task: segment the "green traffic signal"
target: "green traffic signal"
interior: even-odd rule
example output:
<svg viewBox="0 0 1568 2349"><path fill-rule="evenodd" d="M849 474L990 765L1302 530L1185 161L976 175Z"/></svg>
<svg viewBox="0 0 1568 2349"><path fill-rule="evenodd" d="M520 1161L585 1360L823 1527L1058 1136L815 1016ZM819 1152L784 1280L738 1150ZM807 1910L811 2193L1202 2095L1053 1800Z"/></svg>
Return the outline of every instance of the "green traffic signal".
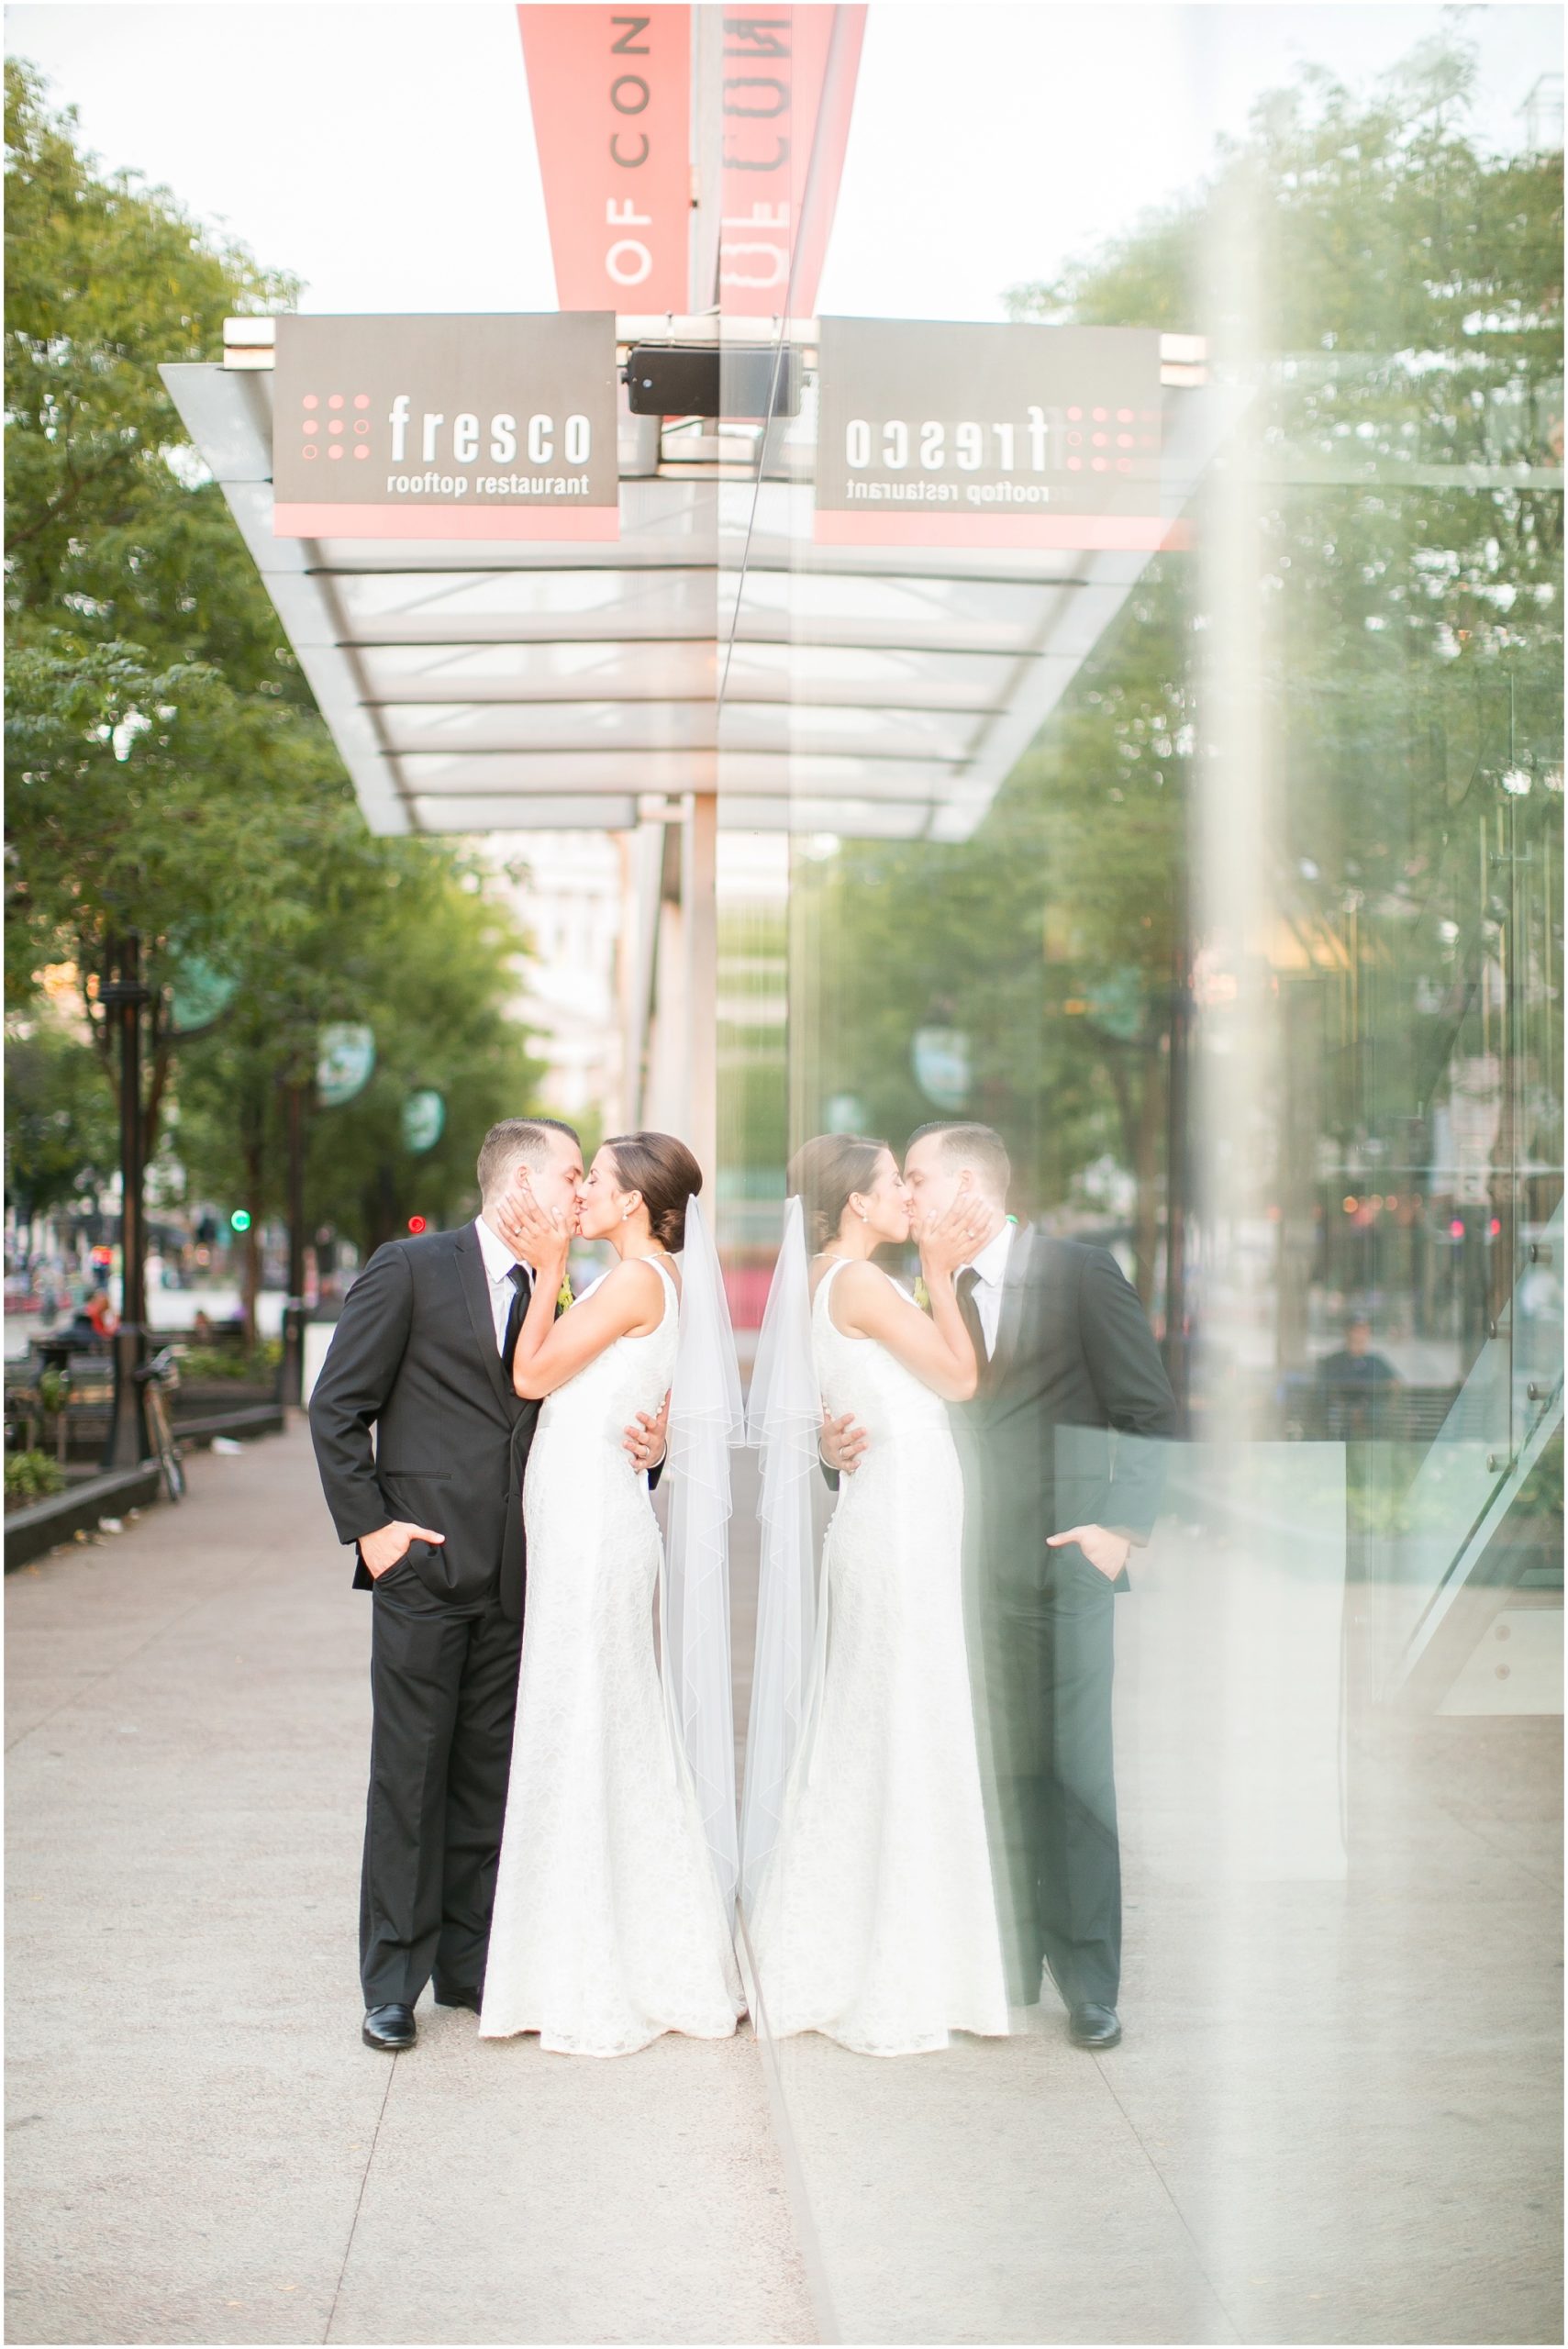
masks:
<svg viewBox="0 0 1568 2349"><path fill-rule="evenodd" d="M242 1233L250 1230L252 1219L250 1213L242 1208L238 1208L232 1212L229 1219L231 1227L236 1233Z"/></svg>

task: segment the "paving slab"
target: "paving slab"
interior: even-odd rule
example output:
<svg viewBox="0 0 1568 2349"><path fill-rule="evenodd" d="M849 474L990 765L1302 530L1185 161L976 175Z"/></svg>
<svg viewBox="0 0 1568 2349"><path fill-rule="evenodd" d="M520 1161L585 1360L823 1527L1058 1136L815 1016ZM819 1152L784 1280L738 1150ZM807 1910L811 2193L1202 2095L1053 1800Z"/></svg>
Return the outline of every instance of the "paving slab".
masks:
<svg viewBox="0 0 1568 2349"><path fill-rule="evenodd" d="M1344 1712L1320 1586L1310 1622L1314 1678L1275 1709L1282 1660L1251 1689L1235 1627L1270 1636L1262 1585L1238 1604L1234 1553L1206 1590L1201 1558L1149 1560L1124 1619L1120 1704L1128 1877L1126 2044L1103 2058L1072 2049L1049 2007L1006 2042L959 2041L946 2055L876 2063L810 2036L765 2051L747 2032L723 2046L666 2039L637 2057L600 2065L478 2040L472 2017L422 2009L420 2046L391 2062L359 2046L354 1915L368 1723L368 1604L350 1590L299 1424L230 1458L197 1457L187 1503L7 1578L9 2339L20 2342L1265 2342L1560 2340L1561 1722L1541 1718L1410 1720L1366 1705L1354 1609L1347 1616ZM1311 1763L1273 1846L1257 1791L1227 1831L1226 1768L1258 1767L1284 1787L1296 1744ZM744 1715L752 1573L745 1484L737 1511L736 1688Z"/></svg>
<svg viewBox="0 0 1568 2349"><path fill-rule="evenodd" d="M390 2061L360 2045L355 1945L358 1866L368 1740L368 1613L327 1523L303 1422L234 1456L193 1460L190 1497L93 1545L57 1553L7 1577L8 1900L7 2338L15 2342L809 2341L818 2337L772 2132L758 2049L748 2034L719 2049L673 2040L615 2065L540 2056L535 2043L480 2047L472 2018L422 2008L420 2046Z"/></svg>
<svg viewBox="0 0 1568 2349"><path fill-rule="evenodd" d="M1118 1615L1118 1731L1127 1897L1122 2046L1101 2058L1073 2049L1049 1998L1028 2035L896 2063L864 2062L808 2035L776 2047L784 2111L839 2337L849 2342L1535 2342L1562 2340L1562 1720L1544 1716L1434 1720L1371 1703L1365 1611L1323 1574L1284 1588L1277 1557L1211 1556L1178 1531L1162 1535Z"/></svg>

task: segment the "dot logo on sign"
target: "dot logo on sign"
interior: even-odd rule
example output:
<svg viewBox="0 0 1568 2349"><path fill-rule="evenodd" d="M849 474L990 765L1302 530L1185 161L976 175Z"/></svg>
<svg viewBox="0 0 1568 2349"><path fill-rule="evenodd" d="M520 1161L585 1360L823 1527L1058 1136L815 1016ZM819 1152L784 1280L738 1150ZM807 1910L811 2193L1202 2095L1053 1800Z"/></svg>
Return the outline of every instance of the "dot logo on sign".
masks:
<svg viewBox="0 0 1568 2349"><path fill-rule="evenodd" d="M313 460L325 451L329 460L340 461L351 445L345 438L350 421L355 440L350 448L354 459L364 460L370 456L369 437L371 427L366 412L371 405L370 395L361 392L350 395L335 391L325 397L314 393L302 395L302 456ZM317 412L326 406L326 441L321 440L323 419ZM351 417L342 412L351 408Z"/></svg>

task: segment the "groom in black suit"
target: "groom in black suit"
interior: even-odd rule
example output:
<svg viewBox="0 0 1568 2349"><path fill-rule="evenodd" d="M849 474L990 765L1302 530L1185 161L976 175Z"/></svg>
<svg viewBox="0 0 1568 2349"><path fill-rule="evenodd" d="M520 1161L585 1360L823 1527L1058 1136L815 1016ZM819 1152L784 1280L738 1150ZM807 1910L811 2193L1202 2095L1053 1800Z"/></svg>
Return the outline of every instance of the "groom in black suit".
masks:
<svg viewBox="0 0 1568 2349"><path fill-rule="evenodd" d="M319 1472L339 1539L356 1549L355 1587L372 1591L373 1748L361 1883L360 1952L367 2044L392 2051L415 2043L414 2006L431 1974L438 2004L479 2009L506 1793L520 1659L525 1579L522 1482L539 1404L515 1396L510 1369L533 1278L497 1229L494 1215L526 1166L535 1202L573 1225L584 1172L579 1137L560 1120L508 1119L489 1130L477 1161L482 1213L470 1225L383 1245L349 1291L308 1410ZM643 1422L626 1432L637 1465L656 1470L662 1453L662 1422Z"/></svg>
<svg viewBox="0 0 1568 2349"><path fill-rule="evenodd" d="M1120 1873L1112 1745L1113 1614L1131 1547L1147 1542L1161 1502L1164 1444L1178 1432L1176 1407L1141 1304L1108 1250L1045 1235L1006 1216L1010 1167L1001 1138L986 1126L955 1122L923 1127L909 1141L904 1171L917 1223L945 1215L962 1187L974 1203L973 1251L956 1286L982 1369L975 1398L949 1409L964 1471L966 1576L976 1651L973 1660L1010 2001L1034 2005L1048 1969L1066 2006L1074 2042L1101 2050L1119 2042ZM841 1459L845 1431L825 1431L824 1456Z"/></svg>

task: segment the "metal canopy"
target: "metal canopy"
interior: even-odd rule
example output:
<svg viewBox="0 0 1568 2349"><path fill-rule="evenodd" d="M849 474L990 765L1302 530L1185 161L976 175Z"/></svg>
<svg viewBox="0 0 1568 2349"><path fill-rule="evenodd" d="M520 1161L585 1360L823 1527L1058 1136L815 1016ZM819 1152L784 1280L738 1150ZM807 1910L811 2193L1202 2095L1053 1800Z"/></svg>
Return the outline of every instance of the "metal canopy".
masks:
<svg viewBox="0 0 1568 2349"><path fill-rule="evenodd" d="M819 547L813 544L808 414L768 451L771 478L746 477L744 440L622 417L621 535L617 542L302 540L272 535L271 354L257 351L227 366L170 365L161 371L193 442L224 491L374 830L425 833L631 829L679 794L717 792L720 824L756 829L964 839L1147 565L1147 553ZM1213 449L1223 405L1177 365L1166 399L1164 512L1180 513Z"/></svg>

